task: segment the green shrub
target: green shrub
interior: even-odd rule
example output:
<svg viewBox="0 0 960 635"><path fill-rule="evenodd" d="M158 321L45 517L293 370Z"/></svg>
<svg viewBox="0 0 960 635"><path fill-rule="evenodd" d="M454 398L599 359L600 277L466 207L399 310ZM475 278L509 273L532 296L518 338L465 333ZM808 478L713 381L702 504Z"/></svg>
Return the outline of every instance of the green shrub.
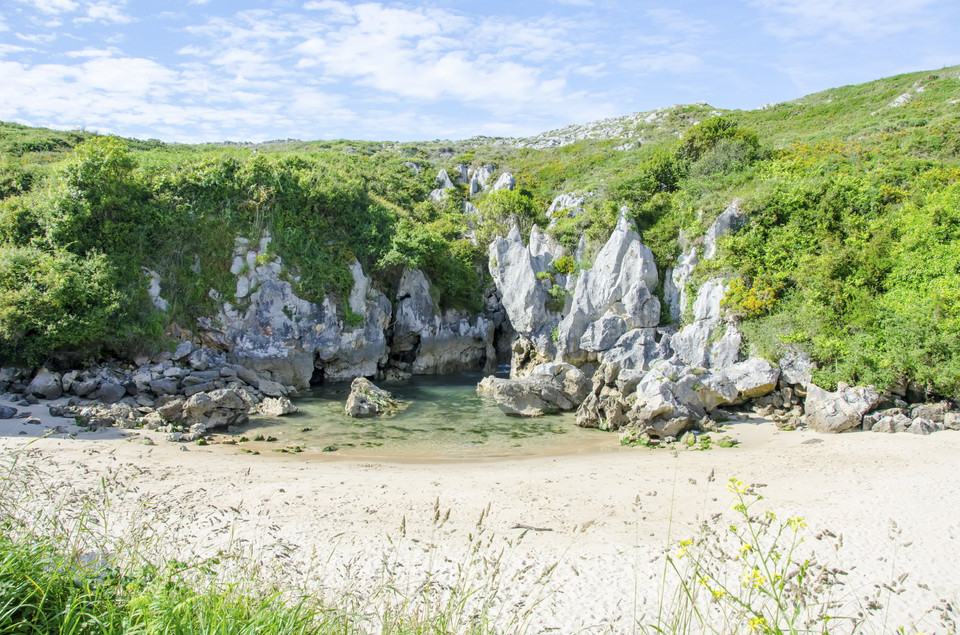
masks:
<svg viewBox="0 0 960 635"><path fill-rule="evenodd" d="M103 254L88 254L84 259L64 251L50 253L31 247L0 247L0 357L26 364L38 364L56 351L66 350L94 355L102 345L117 334L118 326L114 320L121 314L122 298L115 286L115 272Z"/></svg>

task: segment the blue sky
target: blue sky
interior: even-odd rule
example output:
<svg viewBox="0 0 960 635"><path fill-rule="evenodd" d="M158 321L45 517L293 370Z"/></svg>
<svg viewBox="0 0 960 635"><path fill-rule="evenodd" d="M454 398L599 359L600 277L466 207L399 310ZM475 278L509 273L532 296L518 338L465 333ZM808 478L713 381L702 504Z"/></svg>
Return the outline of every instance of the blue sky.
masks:
<svg viewBox="0 0 960 635"><path fill-rule="evenodd" d="M277 138L407 140L528 135L567 125L682 103L705 101L716 107L748 109L840 85L960 63L960 2L948 0L677 0L671 3L618 0L511 0L400 2L350 2L342 0L164 0L0 0L0 120L61 128L77 128L166 141L268 140Z"/></svg>

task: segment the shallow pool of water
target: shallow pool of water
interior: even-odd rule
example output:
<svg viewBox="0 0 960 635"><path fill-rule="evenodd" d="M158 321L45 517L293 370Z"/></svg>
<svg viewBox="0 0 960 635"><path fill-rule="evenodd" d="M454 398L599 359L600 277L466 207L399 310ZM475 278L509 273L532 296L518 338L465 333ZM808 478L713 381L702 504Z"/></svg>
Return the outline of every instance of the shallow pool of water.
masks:
<svg viewBox="0 0 960 635"><path fill-rule="evenodd" d="M531 418L507 417L492 401L477 397L476 386L483 375L466 373L446 376L416 376L403 383L377 383L396 397L411 403L408 408L392 416L358 419L345 416L344 407L350 383L328 384L313 387L294 401L302 412L278 419L262 417L254 418L235 435L250 438L240 447L261 452L282 451L349 457L375 457L405 459L439 459L489 458L578 453L617 446L616 435L576 427L574 413ZM259 436L277 439L273 441L252 441Z"/></svg>

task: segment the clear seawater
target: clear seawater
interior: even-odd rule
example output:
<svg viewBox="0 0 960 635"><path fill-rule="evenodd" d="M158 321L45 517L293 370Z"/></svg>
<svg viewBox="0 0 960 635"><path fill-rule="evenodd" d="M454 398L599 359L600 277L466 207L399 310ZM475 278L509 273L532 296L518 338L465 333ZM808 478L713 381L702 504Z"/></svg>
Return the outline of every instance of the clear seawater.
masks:
<svg viewBox="0 0 960 635"><path fill-rule="evenodd" d="M476 396L476 386L484 375L463 373L443 376L416 376L402 383L380 382L376 383L398 398L410 402L409 407L391 416L357 419L346 416L344 408L349 391L349 383L326 384L313 387L293 400L302 412L280 418L255 417L233 437L247 436L250 440L239 447L264 453L284 450L305 456L321 454L328 457L358 457L428 460L497 458L576 453L617 447L617 435L576 427L574 413L528 418L506 416L493 401ZM273 437L275 441L252 441L258 436Z"/></svg>

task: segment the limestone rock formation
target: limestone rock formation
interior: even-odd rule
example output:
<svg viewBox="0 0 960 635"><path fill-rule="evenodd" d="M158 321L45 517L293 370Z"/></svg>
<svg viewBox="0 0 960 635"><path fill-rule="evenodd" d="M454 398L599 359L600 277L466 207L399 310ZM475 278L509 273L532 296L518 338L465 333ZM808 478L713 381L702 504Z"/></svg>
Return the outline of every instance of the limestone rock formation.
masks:
<svg viewBox="0 0 960 635"><path fill-rule="evenodd" d="M519 229L514 225L506 238L498 238L491 243L489 250L489 270L502 297L503 306L512 326L521 337L532 343L539 355L551 360L554 346L551 333L559 320L559 314L547 307L550 296L544 283L537 275L544 276L547 263L553 258L544 251L544 244L532 239L530 248L524 245ZM525 372L529 369L515 365L512 372Z"/></svg>
<svg viewBox="0 0 960 635"><path fill-rule="evenodd" d="M351 384L351 390L345 405L345 411L348 416L356 418L366 418L395 412L402 406L401 402L393 397L389 392L378 387L365 378L355 378Z"/></svg>
<svg viewBox="0 0 960 635"><path fill-rule="evenodd" d="M510 172L503 172L492 187L492 191L495 192L503 190L513 190L516 186L516 179Z"/></svg>
<svg viewBox="0 0 960 635"><path fill-rule="evenodd" d="M602 345L612 345L630 329L657 327L660 316L660 304L653 292L659 282L652 252L642 241L623 210L614 231L597 256L592 267L582 272L577 279L569 311L559 325L558 338L559 355L562 359L576 363L586 361L585 350L603 351ZM584 348L581 341L586 334L589 349Z"/></svg>
<svg viewBox="0 0 960 635"><path fill-rule="evenodd" d="M495 322L481 314L472 317L463 312L447 311L442 317L438 315L431 295L429 282L421 270L405 270L398 288L392 340L390 350L391 360L402 370L416 374L444 374L468 368L478 368L486 362L496 364L496 353L494 346Z"/></svg>
<svg viewBox="0 0 960 635"><path fill-rule="evenodd" d="M737 325L725 318L720 304L728 287L723 281L715 279L704 283L699 289L694 305L694 314L692 323L685 325L671 340L671 345L681 359L689 365L710 368L721 368L732 365L741 359L740 348L742 344L742 336ZM715 337L718 331L723 334L719 337Z"/></svg>
<svg viewBox="0 0 960 635"><path fill-rule="evenodd" d="M531 375L514 379L487 377L478 384L478 394L492 397L504 413L515 416L533 417L577 408L590 390L590 380L578 369L568 364L544 364L536 367Z"/></svg>
<svg viewBox="0 0 960 635"><path fill-rule="evenodd" d="M807 387L804 421L810 429L824 433L840 433L861 425L863 416L873 409L879 401L880 395L871 387L856 386L852 387L841 384L835 392L826 391L815 384L811 383Z"/></svg>
<svg viewBox="0 0 960 635"><path fill-rule="evenodd" d="M731 203L715 220L705 234L703 242L703 260L711 260L716 256L717 240L722 237L735 232L741 228L746 222L745 212L740 207L741 201L735 198Z"/></svg>

